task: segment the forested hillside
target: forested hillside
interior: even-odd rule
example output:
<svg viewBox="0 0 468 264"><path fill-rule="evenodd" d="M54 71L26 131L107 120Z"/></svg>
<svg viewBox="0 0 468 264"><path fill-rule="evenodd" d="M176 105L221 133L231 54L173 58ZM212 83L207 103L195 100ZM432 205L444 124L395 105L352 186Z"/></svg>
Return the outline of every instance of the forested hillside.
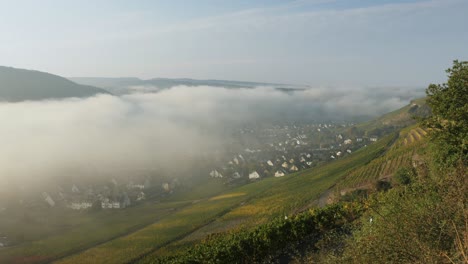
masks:
<svg viewBox="0 0 468 264"><path fill-rule="evenodd" d="M62 77L43 72L5 67L0 67L0 101L13 101L11 102L30 100L38 100L75 97L87 97L99 94L110 94L106 90L90 86L77 84Z"/></svg>

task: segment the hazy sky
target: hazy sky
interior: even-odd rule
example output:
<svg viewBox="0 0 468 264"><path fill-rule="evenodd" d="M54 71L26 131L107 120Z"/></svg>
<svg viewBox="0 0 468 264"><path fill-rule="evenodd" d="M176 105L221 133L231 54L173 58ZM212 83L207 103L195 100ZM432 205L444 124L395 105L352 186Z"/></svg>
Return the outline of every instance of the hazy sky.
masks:
<svg viewBox="0 0 468 264"><path fill-rule="evenodd" d="M41 70L65 76L104 76L109 77L134 76L143 78L162 77L182 77L277 82L318 85L380 85L425 86L430 82L441 82L445 80L444 70L450 66L453 59L468 60L468 0L414 0L410 1L370 0L242 0L230 1L212 0L122 1L118 0L78 1L56 0L0 1L0 65Z"/></svg>

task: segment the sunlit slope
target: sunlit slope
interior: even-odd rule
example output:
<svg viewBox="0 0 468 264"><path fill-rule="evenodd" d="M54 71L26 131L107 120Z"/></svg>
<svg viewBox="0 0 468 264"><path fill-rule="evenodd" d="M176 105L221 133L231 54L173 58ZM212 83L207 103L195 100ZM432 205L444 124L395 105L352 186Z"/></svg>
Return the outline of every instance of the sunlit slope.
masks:
<svg viewBox="0 0 468 264"><path fill-rule="evenodd" d="M427 131L417 125L414 125L403 129L399 133L399 138L385 154L380 157L375 159L368 164L348 174L341 180L337 184L336 189L342 191L346 191L346 189L363 188L370 188L372 183L380 179L390 179L399 168L404 167L411 167L413 163L418 161L418 151L421 151L427 140Z"/></svg>
<svg viewBox="0 0 468 264"><path fill-rule="evenodd" d="M80 263L92 261L96 263L124 263L136 260L151 259L152 254L156 254L158 249L191 237L202 238L205 234L233 228L239 225L252 226L269 220L274 217L290 214L309 204L341 177L379 156L389 148L396 135L391 135L343 159L292 175L281 178L269 178L240 187L208 199L195 201L191 206L187 206L155 223L129 235L116 239L59 261L56 263Z"/></svg>
<svg viewBox="0 0 468 264"><path fill-rule="evenodd" d="M416 123L415 117L424 117L430 115L430 110L426 103L426 98L419 98L421 99L412 100L408 105L401 108L392 112L386 114L371 121L356 126L366 131L370 131L375 130L382 130L386 128L403 128Z"/></svg>

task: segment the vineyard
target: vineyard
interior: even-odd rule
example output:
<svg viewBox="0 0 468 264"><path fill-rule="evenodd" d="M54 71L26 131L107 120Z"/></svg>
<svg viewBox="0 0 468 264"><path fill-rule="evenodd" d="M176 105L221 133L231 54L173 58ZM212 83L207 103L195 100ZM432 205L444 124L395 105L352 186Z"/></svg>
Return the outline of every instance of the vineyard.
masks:
<svg viewBox="0 0 468 264"><path fill-rule="evenodd" d="M299 208L312 203L323 192L333 185L335 181L342 177L348 172L357 168L381 155L392 143L395 137L391 135L377 142L342 159L285 177L279 178L269 178L239 187L210 199L194 200L191 205L180 209L152 224L128 235L110 241L82 252L57 261L57 263L84 263L88 262L101 263L124 263L132 261L151 259L162 254L162 252L174 253L174 249L181 249L202 239L209 234L241 227L252 228L259 224L265 223L277 217L291 214Z"/></svg>
<svg viewBox="0 0 468 264"><path fill-rule="evenodd" d="M427 131L416 126L403 129L399 134L399 138L386 154L374 160L368 164L350 173L341 181L337 185L337 189L341 190L350 188L351 189L369 185L379 179L387 179L391 177L399 167L408 167L412 166L413 157L418 148L417 147L424 144Z"/></svg>
<svg viewBox="0 0 468 264"><path fill-rule="evenodd" d="M0 254L0 260L6 263L44 263L55 259L57 263L123 263L150 260L157 256L174 254L202 240L208 235L229 230L248 230L277 218L295 214L300 210L313 206L321 194L342 178L349 180L351 175L365 176L392 172L392 168L410 159L412 154L404 145L394 148L395 142L399 145L402 139L408 137L407 144L411 139L418 139L422 132L417 129L406 134L402 133L398 138L397 134L390 135L341 159L328 163L281 178L268 178L217 194L204 190L198 189L183 195L176 196L159 204L149 203L144 206L122 211L121 215L109 216L103 212L103 219L92 224L77 226L68 232L40 240L24 246L2 250Z"/></svg>
<svg viewBox="0 0 468 264"><path fill-rule="evenodd" d="M239 206L234 208L207 225L199 229L182 239L155 251L144 259L143 262L148 262L150 260L163 255L172 255L176 252L180 252L198 242L202 240L209 234L223 232L230 230L248 230L277 218L283 218L288 215L296 213L298 209L315 205L316 201L320 195L348 172L361 166L384 153L386 149L390 147L394 139L394 134L384 138L378 142L356 152L354 154L333 162L283 178L278 178L276 182L263 191L256 194L253 198ZM264 184L263 181L253 184L252 190L257 189Z"/></svg>

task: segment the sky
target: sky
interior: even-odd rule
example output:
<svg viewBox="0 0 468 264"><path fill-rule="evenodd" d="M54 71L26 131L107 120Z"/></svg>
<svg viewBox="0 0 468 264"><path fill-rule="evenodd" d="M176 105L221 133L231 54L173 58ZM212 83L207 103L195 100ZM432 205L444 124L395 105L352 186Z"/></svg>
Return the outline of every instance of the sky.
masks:
<svg viewBox="0 0 468 264"><path fill-rule="evenodd" d="M68 77L128 77L153 78L157 77L236 80L316 85L344 86L348 85L389 87L400 86L404 87L425 86L429 83L439 83L446 80L445 71L454 59L468 60L468 0L462 0L372 0L238 0L234 1L206 0L129 1L119 0L80 1L56 0L0 1L0 65L44 71Z"/></svg>

